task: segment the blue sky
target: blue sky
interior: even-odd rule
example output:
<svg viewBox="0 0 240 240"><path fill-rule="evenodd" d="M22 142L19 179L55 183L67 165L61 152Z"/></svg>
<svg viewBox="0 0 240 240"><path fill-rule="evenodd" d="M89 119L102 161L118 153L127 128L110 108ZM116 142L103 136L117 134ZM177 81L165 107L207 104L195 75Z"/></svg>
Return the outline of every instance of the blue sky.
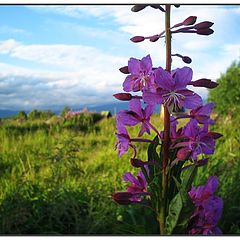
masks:
<svg viewBox="0 0 240 240"><path fill-rule="evenodd" d="M164 26L164 17L161 12L150 8L134 14L130 10L131 6L102 5L102 6L87 5L23 6L5 6L1 5L0 13L0 109L29 110L36 108L51 108L66 105L72 106L95 105L108 103L115 101L111 95L122 90L121 85L126 76L121 74L118 70L121 66L127 65L129 57L142 58L148 54L152 57L154 66L164 66L165 51L163 40L152 43L145 41L136 45L128 40L133 36L138 35L148 36L161 32ZM226 70L233 60L240 59L240 6L199 6L182 6L172 11L172 24L178 23L191 15L198 16L198 22L207 20L214 22L214 34L209 37L189 34L178 34L173 36L173 52L188 55L193 59L192 65L195 80L203 77L215 80ZM178 59L174 59L173 68L186 65ZM198 88L197 92L205 98L208 90Z"/></svg>

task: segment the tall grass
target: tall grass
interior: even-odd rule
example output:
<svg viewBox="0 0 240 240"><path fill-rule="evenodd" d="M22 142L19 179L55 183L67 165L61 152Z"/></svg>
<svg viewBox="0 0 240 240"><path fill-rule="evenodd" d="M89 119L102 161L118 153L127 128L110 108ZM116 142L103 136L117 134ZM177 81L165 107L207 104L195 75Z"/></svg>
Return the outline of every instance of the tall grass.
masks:
<svg viewBox="0 0 240 240"><path fill-rule="evenodd" d="M115 118L105 119L77 121L78 128L71 128L76 122L68 123L54 119L50 122L38 121L27 121L19 124L13 121L8 121L0 126L0 167L1 171L0 182L0 234L159 234L158 224L153 220L153 213L150 209L139 206L120 206L111 201L111 192L123 190L125 186L121 178L122 174L127 171L137 172L134 168L130 166L129 161L132 154L131 150L119 159L114 149L116 140L115 135ZM220 176L219 194L224 198L225 205L222 226L224 233L239 233L239 211L238 202L240 196L238 184L239 180L239 131L236 120L219 119L215 129L226 136L218 141L216 152L206 168L199 169L200 176L197 182L201 183L212 173ZM140 152L140 158L147 160L146 152L147 146L138 142L138 148ZM139 128L129 128L130 135L134 137L138 134ZM161 127L158 115L151 120ZM149 139L155 138L153 132ZM222 121L228 121L224 125Z"/></svg>

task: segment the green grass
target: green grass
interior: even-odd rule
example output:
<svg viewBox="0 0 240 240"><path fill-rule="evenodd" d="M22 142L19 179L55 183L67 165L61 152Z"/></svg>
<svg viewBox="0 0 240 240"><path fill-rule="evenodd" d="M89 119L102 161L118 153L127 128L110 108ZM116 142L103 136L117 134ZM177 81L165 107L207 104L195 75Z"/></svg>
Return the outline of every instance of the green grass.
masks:
<svg viewBox="0 0 240 240"><path fill-rule="evenodd" d="M1 171L0 180L0 234L145 234L159 234L158 226L150 209L139 206L120 206L111 201L111 193L124 190L125 186L122 180L123 173L127 171L137 172L128 162L132 154L131 150L119 159L115 150L115 118L96 119L88 118L77 122L65 122L54 119L49 122L43 121L26 121L20 123L14 120L6 121L0 128L0 167ZM240 170L239 153L239 138L238 119L219 119L215 130L224 134L224 138L218 140L216 152L207 166L199 170L199 178L195 181L202 184L211 173L220 176L219 194L224 198L224 213L221 224L224 233L230 234L239 233L239 225L240 213L239 202L240 196L238 183ZM145 160L147 159L146 150L148 146L138 143L139 157ZM129 129L131 136L136 136L139 131L138 127ZM159 123L159 119L156 115L151 122ZM152 132L150 139L155 136ZM158 127L163 127L161 122Z"/></svg>

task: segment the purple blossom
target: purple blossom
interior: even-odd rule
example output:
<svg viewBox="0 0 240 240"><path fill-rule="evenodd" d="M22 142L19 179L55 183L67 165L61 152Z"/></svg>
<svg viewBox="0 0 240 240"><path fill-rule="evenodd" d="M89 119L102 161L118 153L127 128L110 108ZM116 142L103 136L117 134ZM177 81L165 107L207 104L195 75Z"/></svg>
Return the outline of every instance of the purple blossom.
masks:
<svg viewBox="0 0 240 240"><path fill-rule="evenodd" d="M215 192L218 185L218 179L214 176L210 176L205 186L193 187L189 193L189 195L195 206L196 207L194 212L190 219L189 230L189 234L194 235L217 235L221 234L221 230L216 226L220 218L222 213L223 203L221 198L214 196L214 192Z"/></svg>
<svg viewBox="0 0 240 240"><path fill-rule="evenodd" d="M144 57L140 60L135 58L131 58L128 62L128 71L131 73L126 78L123 84L123 90L127 92L134 91L134 92L139 91L144 89L147 90L153 88L155 84L155 76L154 72L152 68L152 61L150 55L146 55L148 56Z"/></svg>
<svg viewBox="0 0 240 240"><path fill-rule="evenodd" d="M136 193L147 192L147 182L143 173L141 172L143 171L139 171L139 172L136 178L132 173L128 172L123 175L123 180L126 182L130 183L131 185L127 187L127 192Z"/></svg>
<svg viewBox="0 0 240 240"><path fill-rule="evenodd" d="M125 204L138 203L142 202L143 198L141 197L146 196L150 194L147 192L147 182L143 173L140 170L136 178L132 173L128 172L123 175L123 179L126 183L127 182L131 184L127 187L127 191L125 192L117 192L112 195L113 200L118 203L121 204ZM145 168L148 173L148 168L145 167Z"/></svg>
<svg viewBox="0 0 240 240"><path fill-rule="evenodd" d="M168 107L170 113L173 111L179 110L183 107L191 109L194 109L201 105L202 105L202 101L201 97L192 91L187 89L186 86L191 82L192 76L192 69L188 67L178 68L174 70L170 73L164 70L164 69L160 67L155 70L156 74L155 81L158 87L156 91L143 91L143 99L146 103L151 104L163 104Z"/></svg>
<svg viewBox="0 0 240 240"><path fill-rule="evenodd" d="M116 149L118 149L119 158L120 157L125 153L128 151L130 143L130 138L126 129L123 124L119 124L117 125L118 131L116 134L116 135L118 139L117 143L116 144Z"/></svg>
<svg viewBox="0 0 240 240"><path fill-rule="evenodd" d="M150 122L150 117L153 113L154 111L155 105L147 105L145 109L142 109L141 107L141 103L140 99L131 99L133 100L129 101L129 105L130 111L123 110L118 113L117 116L117 124L128 126L133 126L139 123L141 123L141 129L139 133L139 136L142 136L144 132L147 132L149 134L150 134L150 130L151 128L154 129Z"/></svg>
<svg viewBox="0 0 240 240"><path fill-rule="evenodd" d="M187 138L188 138L188 140L180 143L182 147L183 146L185 145L187 147L192 151L191 155L192 159L196 160L198 155L203 153L206 154L212 154L214 153L215 145L215 139L211 136L208 133L207 124L205 124L201 129L198 125L196 120L195 119L191 119L187 125L183 128L183 136Z"/></svg>
<svg viewBox="0 0 240 240"><path fill-rule="evenodd" d="M197 120L198 122L198 123L202 124L206 123L211 124L215 122L211 119L210 120L210 115L214 107L214 103L208 103L208 104L201 106L200 106L195 109L191 110L190 115L190 117Z"/></svg>

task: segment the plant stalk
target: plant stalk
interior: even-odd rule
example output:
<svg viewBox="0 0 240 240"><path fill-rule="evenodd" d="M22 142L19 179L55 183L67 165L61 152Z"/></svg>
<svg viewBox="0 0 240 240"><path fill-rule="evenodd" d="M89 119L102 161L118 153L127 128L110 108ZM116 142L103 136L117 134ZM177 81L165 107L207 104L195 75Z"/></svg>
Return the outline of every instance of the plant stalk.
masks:
<svg viewBox="0 0 240 240"><path fill-rule="evenodd" d="M165 224L167 208L167 198L168 182L167 169L169 157L170 135L170 115L168 109L164 105L164 129L163 150L163 159L162 170L163 168L162 177L162 200L160 212L160 231L161 235L165 234ZM170 20L170 15L171 5L166 5L165 11L165 31L166 57L166 71L171 72L171 41Z"/></svg>

